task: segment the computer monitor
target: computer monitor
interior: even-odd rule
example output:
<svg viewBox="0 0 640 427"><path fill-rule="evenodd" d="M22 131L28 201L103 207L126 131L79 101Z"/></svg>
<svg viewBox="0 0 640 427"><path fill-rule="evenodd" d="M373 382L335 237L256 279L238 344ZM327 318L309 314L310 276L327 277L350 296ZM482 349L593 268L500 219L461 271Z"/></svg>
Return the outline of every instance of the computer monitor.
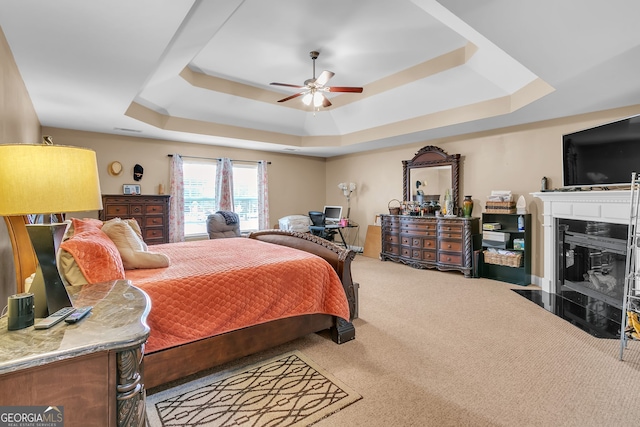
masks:
<svg viewBox="0 0 640 427"><path fill-rule="evenodd" d="M325 221L328 222L332 222L336 223L340 221L342 217L342 206L325 206L324 209Z"/></svg>

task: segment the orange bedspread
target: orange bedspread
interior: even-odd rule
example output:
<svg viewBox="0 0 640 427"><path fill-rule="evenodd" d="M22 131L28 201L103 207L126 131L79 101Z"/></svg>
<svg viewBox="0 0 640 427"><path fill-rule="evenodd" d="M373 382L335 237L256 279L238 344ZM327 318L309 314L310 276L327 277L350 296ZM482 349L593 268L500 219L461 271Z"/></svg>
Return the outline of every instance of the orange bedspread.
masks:
<svg viewBox="0 0 640 427"><path fill-rule="evenodd" d="M126 278L149 295L152 307L147 320L151 330L145 352L151 352L268 321L297 315L323 313L338 316L348 320L349 310L344 290L339 278L331 266L320 257L299 250L246 238L232 238L157 245L150 247L150 251L164 253L170 257L171 264L168 268L126 271Z"/></svg>

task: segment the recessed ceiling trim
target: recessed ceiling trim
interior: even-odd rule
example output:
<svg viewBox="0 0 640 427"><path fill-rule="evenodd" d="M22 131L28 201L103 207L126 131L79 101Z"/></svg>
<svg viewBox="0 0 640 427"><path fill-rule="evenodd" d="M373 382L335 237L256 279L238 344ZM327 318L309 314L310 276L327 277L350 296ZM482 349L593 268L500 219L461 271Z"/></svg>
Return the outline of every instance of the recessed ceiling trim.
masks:
<svg viewBox="0 0 640 427"><path fill-rule="evenodd" d="M477 51L477 47L472 43L468 43L464 46L406 69L376 81L364 86L363 93L356 96L352 94L335 96L330 99L334 109L393 89L431 76L465 64L473 55ZM282 93L269 90L209 75L192 69L187 66L180 73L180 77L195 87L277 105L302 110L311 110L306 106L299 102L277 104L278 100L282 98Z"/></svg>
<svg viewBox="0 0 640 427"><path fill-rule="evenodd" d="M391 137L433 129L510 113L552 92L553 88L541 79L537 79L513 94L458 107L409 119L343 135L299 136L208 122L165 115L133 102L129 107L125 115L165 130L206 135L243 140L250 140L279 145L298 147L328 147L347 146Z"/></svg>

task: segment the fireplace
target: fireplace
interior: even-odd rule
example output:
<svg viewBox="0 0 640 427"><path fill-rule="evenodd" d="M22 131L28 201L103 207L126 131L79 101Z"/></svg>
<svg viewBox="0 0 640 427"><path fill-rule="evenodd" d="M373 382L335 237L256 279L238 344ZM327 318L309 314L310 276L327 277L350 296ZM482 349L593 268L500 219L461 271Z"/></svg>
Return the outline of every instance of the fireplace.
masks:
<svg viewBox="0 0 640 427"><path fill-rule="evenodd" d="M556 264L558 269L557 274L558 282L556 288L556 293L576 292L621 309L623 303L627 238L627 225L594 221L586 221L561 218L555 218L556 224L558 249L556 253L558 257Z"/></svg>
<svg viewBox="0 0 640 427"><path fill-rule="evenodd" d="M600 223L628 225L629 220L630 192L623 190L611 190L609 191L560 191L533 193L533 196L542 200L544 205L543 212L543 220L544 276L540 282L540 287L546 292L552 294L559 291L558 286L561 281L558 277L559 271L559 263L561 259L559 252L561 247L558 240L558 219Z"/></svg>
<svg viewBox="0 0 640 427"><path fill-rule="evenodd" d="M541 291L529 290L515 290L548 310L597 337L608 338L619 338L620 329L626 260L627 230L629 219L630 192L622 190L605 191L561 191L534 193L533 195L543 201L544 275L540 282Z"/></svg>

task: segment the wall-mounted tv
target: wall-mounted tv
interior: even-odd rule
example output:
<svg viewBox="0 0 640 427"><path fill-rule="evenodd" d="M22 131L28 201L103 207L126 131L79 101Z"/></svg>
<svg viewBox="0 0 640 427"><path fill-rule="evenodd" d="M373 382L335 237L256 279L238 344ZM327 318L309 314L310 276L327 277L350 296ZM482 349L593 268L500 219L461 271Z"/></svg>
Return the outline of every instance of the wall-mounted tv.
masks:
<svg viewBox="0 0 640 427"><path fill-rule="evenodd" d="M581 131L563 135L563 187L605 188L630 184L632 172L640 172L640 114L617 121Z"/></svg>

